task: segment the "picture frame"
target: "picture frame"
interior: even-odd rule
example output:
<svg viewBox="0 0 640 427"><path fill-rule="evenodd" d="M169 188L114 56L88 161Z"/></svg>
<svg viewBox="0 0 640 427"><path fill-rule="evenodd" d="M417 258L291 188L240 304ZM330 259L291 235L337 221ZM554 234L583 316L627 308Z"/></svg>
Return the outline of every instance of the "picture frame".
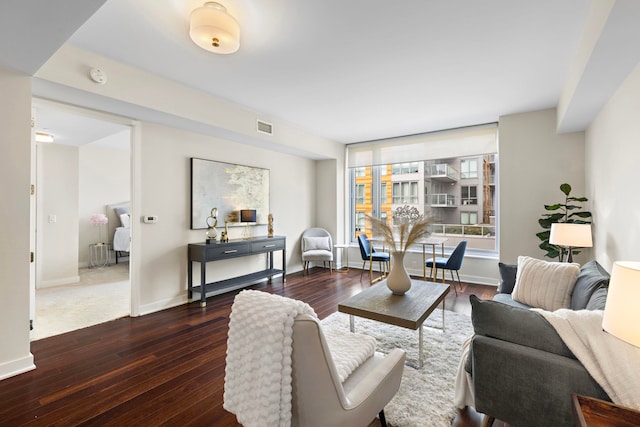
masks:
<svg viewBox="0 0 640 427"><path fill-rule="evenodd" d="M240 223L239 211L245 209L256 209L256 224L267 224L269 212L269 189L270 169L242 165L192 157L190 161L191 201L191 214L190 229L197 230L207 228L207 219L211 214L213 208L218 208L217 227L224 227L225 219L236 213L237 219L233 222L229 222L227 226L243 226L247 224Z"/></svg>

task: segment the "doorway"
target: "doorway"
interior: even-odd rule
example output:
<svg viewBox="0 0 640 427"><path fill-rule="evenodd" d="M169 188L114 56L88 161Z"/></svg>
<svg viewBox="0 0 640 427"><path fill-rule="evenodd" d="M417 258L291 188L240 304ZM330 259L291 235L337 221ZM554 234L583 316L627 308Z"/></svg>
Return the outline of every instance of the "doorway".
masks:
<svg viewBox="0 0 640 427"><path fill-rule="evenodd" d="M130 204L131 186L131 126L121 119L79 108L34 98L33 104L35 144L36 194L35 233L35 279L32 291L32 341L131 315L131 285L128 253L121 252L117 265L113 245L114 228L123 226L120 217L110 210L112 206ZM45 142L44 136L51 137Z"/></svg>

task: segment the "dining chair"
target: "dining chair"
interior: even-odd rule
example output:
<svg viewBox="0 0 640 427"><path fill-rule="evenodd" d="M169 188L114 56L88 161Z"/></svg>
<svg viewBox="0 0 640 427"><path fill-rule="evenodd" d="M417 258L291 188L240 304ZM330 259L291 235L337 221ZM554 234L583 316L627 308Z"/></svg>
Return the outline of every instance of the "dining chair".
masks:
<svg viewBox="0 0 640 427"><path fill-rule="evenodd" d="M460 289L462 290L461 282L459 276L459 271L461 267L466 249L467 241L463 239L456 247L449 257L435 257L435 266L433 258L426 261L426 266L432 269L434 268L443 270L443 284L444 282L444 270L449 270L451 274L452 280L454 283L454 290L457 296L457 290L455 286L455 280L453 274L454 270L456 273L457 279Z"/></svg>
<svg viewBox="0 0 640 427"><path fill-rule="evenodd" d="M360 279L361 281L366 262L369 261L369 265L370 281L372 281L372 264L377 261L379 264L380 271L383 272L383 262L386 269L384 271L389 271L389 262L390 258L389 253L377 251L376 250L371 243L366 234L360 234L358 237L358 242L363 263Z"/></svg>

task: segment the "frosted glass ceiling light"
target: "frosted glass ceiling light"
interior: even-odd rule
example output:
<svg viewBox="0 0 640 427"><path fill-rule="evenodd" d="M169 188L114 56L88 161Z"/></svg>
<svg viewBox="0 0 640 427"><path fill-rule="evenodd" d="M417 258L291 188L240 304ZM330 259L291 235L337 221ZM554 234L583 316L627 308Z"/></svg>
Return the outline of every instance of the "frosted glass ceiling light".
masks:
<svg viewBox="0 0 640 427"><path fill-rule="evenodd" d="M238 23L232 16L228 14L224 6L216 2L207 2L201 7L192 11L190 18L190 36L194 43L208 51L221 54L228 54L236 52L239 47L239 40L240 32Z"/></svg>

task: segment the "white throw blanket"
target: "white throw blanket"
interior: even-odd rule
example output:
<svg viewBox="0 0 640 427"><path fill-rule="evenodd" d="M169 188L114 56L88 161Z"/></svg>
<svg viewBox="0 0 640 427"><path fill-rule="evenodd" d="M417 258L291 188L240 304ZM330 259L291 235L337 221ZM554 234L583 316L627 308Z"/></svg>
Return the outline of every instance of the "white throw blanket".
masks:
<svg viewBox="0 0 640 427"><path fill-rule="evenodd" d="M366 335L348 332L336 329L324 329L323 333L341 383L343 383L355 369L359 367L363 362L374 355L376 346L376 341L373 337Z"/></svg>
<svg viewBox="0 0 640 427"><path fill-rule="evenodd" d="M259 291L246 290L239 293L235 298L230 316L225 374L224 408L235 414L239 422L246 427L285 426L291 425L291 397L292 393L291 378L292 333L294 319L299 314L307 314L316 316L312 308L303 302Z"/></svg>
<svg viewBox="0 0 640 427"><path fill-rule="evenodd" d="M640 411L640 349L617 338L602 329L603 310L576 310L562 309L551 312L538 309L534 309L546 318L556 330L567 346L609 396L614 403Z"/></svg>

